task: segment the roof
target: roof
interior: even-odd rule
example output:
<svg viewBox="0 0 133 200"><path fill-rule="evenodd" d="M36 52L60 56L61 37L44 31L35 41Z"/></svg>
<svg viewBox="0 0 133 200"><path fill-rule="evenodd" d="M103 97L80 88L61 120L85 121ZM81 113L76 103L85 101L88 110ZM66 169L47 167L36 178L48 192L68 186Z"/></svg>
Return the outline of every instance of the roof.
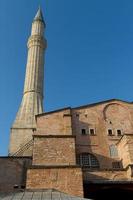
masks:
<svg viewBox="0 0 133 200"><path fill-rule="evenodd" d="M41 116L50 114L54 113L58 112L56 113L61 112L67 110L71 110L71 107L66 107L59 109L47 112L38 114L34 117L40 117Z"/></svg>
<svg viewBox="0 0 133 200"><path fill-rule="evenodd" d="M25 190L27 191L22 191L14 192L6 193L8 192L2 193L0 191L0 200L68 200L66 199L73 200L86 200L83 198L71 196L61 192L54 190Z"/></svg>
<svg viewBox="0 0 133 200"><path fill-rule="evenodd" d="M39 6L39 8L34 18L34 21L37 21L35 20L43 22L45 25L44 20L41 8Z"/></svg>
<svg viewBox="0 0 133 200"><path fill-rule="evenodd" d="M101 104L110 103L116 101L123 103L132 104L132 102L125 101L117 99L110 99L108 100L102 101L90 104L80 106L72 108L75 109L79 109L87 107L91 107L96 106Z"/></svg>
<svg viewBox="0 0 133 200"><path fill-rule="evenodd" d="M66 107L51 111L46 112L44 113L38 114L37 113L36 118L38 117L42 117L41 116L50 114L63 111L64 110L70 109L71 111L71 109L74 110L79 109L83 109L88 107L92 107L103 104L107 103L111 103L112 102L117 101L122 103L133 104L133 102L130 102L117 99L110 99L108 100L102 101L90 104L82 105L83 106L72 107L68 106L70 107Z"/></svg>

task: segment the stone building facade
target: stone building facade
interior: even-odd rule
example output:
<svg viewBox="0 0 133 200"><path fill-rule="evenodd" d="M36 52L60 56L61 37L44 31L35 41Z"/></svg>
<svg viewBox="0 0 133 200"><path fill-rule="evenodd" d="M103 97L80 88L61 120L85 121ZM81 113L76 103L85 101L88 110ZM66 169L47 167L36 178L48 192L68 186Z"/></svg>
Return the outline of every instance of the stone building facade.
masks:
<svg viewBox="0 0 133 200"><path fill-rule="evenodd" d="M32 26L31 36L28 42L28 57L24 90L22 102L11 130L11 135L9 153L9 157L4 158L0 158L0 188L0 192L5 190L4 184L7 185L6 190L27 189L54 189L72 195L83 197L85 192L89 193L98 191L98 187L101 189L106 186L112 187L118 184L123 188L133 191L133 103L131 103L115 99L78 107L74 108L69 107L49 112L43 112L42 104L43 104L43 70L44 61L43 54L46 47L46 41L43 36L45 25L41 10L39 9L34 19Z"/></svg>
<svg viewBox="0 0 133 200"><path fill-rule="evenodd" d="M56 166L64 164L65 165L72 165L76 163L76 165L82 168L83 182L86 183L92 183L96 184L101 183L110 183L114 184L119 182L122 183L132 183L133 179L133 163L132 159L133 153L133 123L132 125L133 117L133 104L115 99L90 105L83 106L76 108L67 108L37 115L36 120L37 127L33 136L34 140L33 153L33 158L32 163L34 167L51 165Z"/></svg>

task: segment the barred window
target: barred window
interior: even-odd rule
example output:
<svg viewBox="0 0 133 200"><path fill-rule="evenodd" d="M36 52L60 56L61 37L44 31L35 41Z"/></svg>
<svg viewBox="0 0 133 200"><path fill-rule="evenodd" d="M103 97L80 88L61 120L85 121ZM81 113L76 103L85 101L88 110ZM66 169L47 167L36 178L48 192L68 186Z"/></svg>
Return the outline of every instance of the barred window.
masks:
<svg viewBox="0 0 133 200"><path fill-rule="evenodd" d="M77 164L81 165L82 166L86 166L90 168L99 168L100 167L99 163L97 159L94 155L88 153L84 153L77 156Z"/></svg>
<svg viewBox="0 0 133 200"><path fill-rule="evenodd" d="M118 157L118 152L117 148L113 143L112 146L111 144L109 148L110 150L110 157Z"/></svg>
<svg viewBox="0 0 133 200"><path fill-rule="evenodd" d="M121 166L121 162L112 162L112 165L113 169L119 169L123 166Z"/></svg>

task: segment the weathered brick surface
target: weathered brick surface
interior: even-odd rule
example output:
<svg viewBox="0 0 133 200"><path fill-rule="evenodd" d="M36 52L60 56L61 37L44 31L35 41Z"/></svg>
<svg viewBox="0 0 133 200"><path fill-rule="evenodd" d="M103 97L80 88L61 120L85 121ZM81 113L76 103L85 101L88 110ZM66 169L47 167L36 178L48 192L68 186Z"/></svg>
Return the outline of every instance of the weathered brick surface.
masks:
<svg viewBox="0 0 133 200"><path fill-rule="evenodd" d="M72 130L71 117L71 113L70 109L66 109L58 112L55 112L38 116L37 119L37 133L35 134L50 135L72 135Z"/></svg>
<svg viewBox="0 0 133 200"><path fill-rule="evenodd" d="M31 158L14 158L4 157L0 157L0 191L10 191L14 189L14 185L18 185L20 189L21 187L22 186L26 184L26 170L31 164Z"/></svg>
<svg viewBox="0 0 133 200"><path fill-rule="evenodd" d="M42 115L37 118L37 130L36 134L49 135L67 134L68 133L64 127L64 120L69 119L70 124L72 128L72 134L76 136L76 154L85 153L90 153L96 156L100 164L100 170L97 169L98 175L96 173L95 176L101 177L101 180L105 178L105 176L109 177L107 170L112 169L112 162L118 161L122 161L124 165L122 166L126 167L125 163L128 158L126 155L123 160L121 156L123 147L118 148L118 157L111 157L110 152L110 148L109 150L110 145L115 144L116 146L121 137L117 135L117 130L121 130L122 134L129 133L132 137L132 131L133 127L132 122L133 115L132 110L132 105L121 101L114 100L114 101L107 103L98 104L94 106L82 107L76 108L72 110L68 109ZM45 162L41 161L41 157L45 154L39 152L44 152L43 145L38 144L38 146L43 146L37 151L35 147L34 152L38 153L36 157L40 154L39 162L45 164L49 161ZM52 148L48 150L48 154L52 152L58 144L57 140L52 143L52 139L50 142ZM89 135L89 129L94 127L95 132L94 136ZM81 135L81 129L86 129L87 133L86 135ZM108 129L112 129L113 133L113 136L108 136ZM60 163L61 159L58 158L57 161L52 158L55 163ZM123 178L125 178L127 172L121 172L124 174ZM68 116L63 117L65 112ZM132 150L132 144L129 145ZM102 170L106 170L104 174ZM115 174L115 170L113 170L114 176ZM45 151L48 149L46 146ZM70 121L70 115L72 119ZM131 165L131 158L130 162L128 161ZM64 138L64 143L66 140ZM126 146L127 150L129 148ZM70 156L67 154L68 158ZM131 151L130 149L130 155Z"/></svg>
<svg viewBox="0 0 133 200"><path fill-rule="evenodd" d="M29 169L27 173L27 181L26 188L29 189L44 189L42 188L49 189L53 189L53 188L65 193L72 195L79 196L83 197L83 187L82 182L83 184L82 178L82 174L81 169L74 167L76 168L61 168L61 166L58 170L58 168L38 169Z"/></svg>
<svg viewBox="0 0 133 200"><path fill-rule="evenodd" d="M89 181L88 180L94 183L98 182L107 181L126 181L128 180L127 173L128 172L120 170L118 171L114 170L106 171L98 170L100 171L92 171L84 170L83 174L83 178L85 181Z"/></svg>
<svg viewBox="0 0 133 200"><path fill-rule="evenodd" d="M73 134L76 135L76 153L79 154L85 152L91 153L96 156L99 161L101 170L102 169L108 169L112 168L112 162L116 161L116 160L120 161L120 155L116 158L111 158L110 153L110 148L109 150L110 145L114 144L117 145L117 143L120 139L122 137L117 135L117 130L121 130L123 134L127 133L132 135L133 133L133 108L132 104L128 104L128 103L115 100L111 102L107 103L107 102L99 104L92 106L81 107L73 109L72 110L72 124ZM94 127L95 131L95 135L93 136L89 135L89 129ZM87 133L87 135L82 135L81 133L81 129L86 129ZM108 129L110 129L114 132L112 136L108 136Z"/></svg>
<svg viewBox="0 0 133 200"><path fill-rule="evenodd" d="M70 137L64 138L66 137L35 137L34 139L33 158L33 165L72 165L76 164L75 145L75 138Z"/></svg>
<svg viewBox="0 0 133 200"><path fill-rule="evenodd" d="M93 154L98 160L100 165L100 169L87 170L83 169L83 179L88 181L99 182L111 180L116 181L123 181L132 180L133 174L132 166L128 167L131 164L133 164L133 119L133 111L132 104L115 100L111 102L107 102L93 106L88 106L71 109L66 109L48 113L37 116L37 129L34 133L33 164L36 168L28 170L27 177L27 188L37 189L54 188L66 193L81 196L82 192L82 174L80 169L74 168L70 168L70 165L75 165L75 160L76 154L85 153ZM118 170L114 170L111 163L115 161L122 161L124 169ZM115 144L118 151L118 156L114 157L111 157L110 152L110 145ZM89 129L92 128L95 130L95 135L89 135ZM108 136L108 129L112 130L113 134L112 136ZM121 130L123 137L117 135L117 130ZM86 135L82 135L81 130L86 129ZM69 165L68 167L63 168L63 165ZM75 136L76 140L72 137Z"/></svg>

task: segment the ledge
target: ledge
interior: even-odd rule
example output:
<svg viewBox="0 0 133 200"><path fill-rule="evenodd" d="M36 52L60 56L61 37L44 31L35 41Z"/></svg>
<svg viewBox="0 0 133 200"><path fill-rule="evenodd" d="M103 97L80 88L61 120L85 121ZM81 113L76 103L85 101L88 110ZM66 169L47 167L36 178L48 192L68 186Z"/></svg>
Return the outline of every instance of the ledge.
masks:
<svg viewBox="0 0 133 200"><path fill-rule="evenodd" d="M12 127L9 129L13 130L11 129L29 129L32 130L30 129L34 130L36 128L30 127L18 127L20 128L16 127Z"/></svg>
<svg viewBox="0 0 133 200"><path fill-rule="evenodd" d="M111 172L120 171L127 171L126 168L114 169L105 169L93 168L89 168L86 166L82 167L84 166L81 166L84 173L85 172L108 172L113 171Z"/></svg>
<svg viewBox="0 0 133 200"><path fill-rule="evenodd" d="M110 180L98 180L90 181L84 180L84 184L87 184L85 183L90 184L98 184L96 185L105 184L133 184L133 181L128 180L126 181L124 180L122 181L123 180L119 181L118 180L116 181L112 180L114 181Z"/></svg>
<svg viewBox="0 0 133 200"><path fill-rule="evenodd" d="M51 165L53 166L49 165L48 166L44 165L33 165L27 168L30 169L51 169L49 168L54 169L58 168L56 169L61 168L77 168L81 169L81 167L76 165Z"/></svg>
<svg viewBox="0 0 133 200"><path fill-rule="evenodd" d="M1 158L4 159L26 159L24 158L32 159L32 156L0 156L0 160Z"/></svg>
<svg viewBox="0 0 133 200"><path fill-rule="evenodd" d="M35 134L37 135L33 135L33 138L38 138L36 137L43 138L75 138L77 136L71 135L39 135Z"/></svg>
<svg viewBox="0 0 133 200"><path fill-rule="evenodd" d="M35 115L35 118L47 115L54 113L56 113L67 110L71 110L71 107L67 107L63 108L51 111L39 114Z"/></svg>

